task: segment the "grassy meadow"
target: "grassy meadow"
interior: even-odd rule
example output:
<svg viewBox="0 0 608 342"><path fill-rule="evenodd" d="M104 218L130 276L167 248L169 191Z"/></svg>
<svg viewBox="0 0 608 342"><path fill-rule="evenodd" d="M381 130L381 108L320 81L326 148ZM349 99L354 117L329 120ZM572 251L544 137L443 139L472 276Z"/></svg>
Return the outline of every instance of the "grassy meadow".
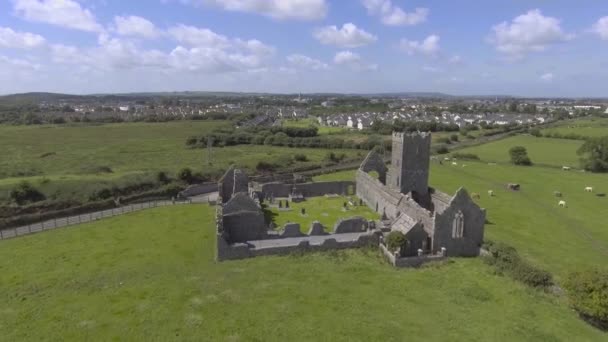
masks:
<svg viewBox="0 0 608 342"><path fill-rule="evenodd" d="M533 163L546 166L552 166L559 167L564 166L579 167L579 156L575 153L583 143L582 141L561 139L545 138L540 138L528 135L518 135L516 136L460 150L457 152L468 153L472 153L478 155L481 160L488 162L509 163L510 161L509 149L515 146L524 146L527 150L529 156Z"/></svg>
<svg viewBox="0 0 608 342"><path fill-rule="evenodd" d="M269 208L272 220L279 230L287 223L299 223L302 232L307 233L313 221L319 221L327 231L332 232L335 224L342 218L346 218L358 216L376 220L380 218L378 214L373 211L366 206L353 206L347 205L348 210L343 210L345 202L353 201L354 204L358 204L358 198L354 196L347 197L342 196L338 197L318 197L308 198L304 201L299 203L290 202L290 211L279 210L278 208ZM305 214L300 213L303 207L305 210Z"/></svg>
<svg viewBox="0 0 608 342"><path fill-rule="evenodd" d="M608 136L608 119L604 118L586 118L573 121L559 122L556 126L544 129L540 132L544 134L553 134L558 133L562 135L572 134L576 134L587 137L593 137Z"/></svg>
<svg viewBox="0 0 608 342"><path fill-rule="evenodd" d="M465 259L455 258L447 262L418 269L395 269L381 259L376 250L352 250L329 253L260 258L222 263L214 263L214 209L203 205L184 206L154 209L91 223L0 242L0 329L4 341L38 340L119 340L196 341L208 340L257 341L311 340L328 341L401 341L411 336L430 341L606 341L606 335L582 322L560 298L531 289L495 273L478 258Z"/></svg>
<svg viewBox="0 0 608 342"><path fill-rule="evenodd" d="M172 175L184 167L207 173L220 173L233 163L253 171L259 160L294 162L294 166L303 166L321 163L326 157L329 149L296 149L285 147L243 145L212 149L212 166L207 165L207 149L188 149L185 143L188 136L199 136L218 128L228 126L228 121L179 121L165 123L122 123L118 124L61 126L0 126L0 145L3 149L3 155L0 161L0 201L6 199L9 190L21 181L27 180L52 198L73 198L86 197L96 189L154 178L156 172L165 171ZM339 154L344 153L349 158L362 159L364 151L346 149L333 151ZM295 163L292 156L296 153L306 154L308 161Z"/></svg>

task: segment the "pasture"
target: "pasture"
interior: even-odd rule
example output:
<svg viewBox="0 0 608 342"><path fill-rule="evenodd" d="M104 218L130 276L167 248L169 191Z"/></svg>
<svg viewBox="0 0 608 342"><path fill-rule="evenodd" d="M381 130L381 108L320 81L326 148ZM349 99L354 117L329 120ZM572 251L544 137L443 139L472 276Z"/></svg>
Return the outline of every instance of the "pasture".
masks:
<svg viewBox="0 0 608 342"><path fill-rule="evenodd" d="M562 135L575 134L587 137L599 137L608 135L608 119L604 118L587 118L583 119L579 119L572 121L559 122L556 126L541 130L542 134L555 134L557 133Z"/></svg>
<svg viewBox="0 0 608 342"><path fill-rule="evenodd" d="M355 196L345 197L342 196L338 197L311 197L300 203L290 202L290 211L280 210L274 207L269 209L271 213L272 220L278 229L283 227L287 223L299 223L302 232L307 233L311 225L315 221L319 221L327 231L332 231L334 226L339 219L357 216L361 216L371 220L372 219L376 220L380 218L379 215L371 210L366 206L358 206L358 198ZM352 201L355 206L348 205L345 211L343 204ZM300 213L303 207L305 210L305 214Z"/></svg>
<svg viewBox="0 0 608 342"><path fill-rule="evenodd" d="M453 166L448 163L431 165L431 186L453 195L460 186L464 186L470 193L479 193L481 198L478 202L480 206L487 209L489 222L486 226L486 239L505 242L517 248L519 252L534 263L552 272L558 280L569 272L582 268L595 266L608 268L608 230L605 223L608 222L608 197L598 197L597 194L608 193L608 176L600 174L583 173L576 171L564 171L553 168L512 166L513 165L488 165L487 163L458 161L458 166ZM316 176L315 180L353 180L354 170L339 173ZM522 191L516 192L505 190L506 183L519 183ZM558 207L559 200L566 200L567 208ZM594 187L594 193L584 192L588 185ZM563 197L555 198L554 191L562 192ZM487 195L488 190L494 190L495 198Z"/></svg>
<svg viewBox="0 0 608 342"><path fill-rule="evenodd" d="M206 205L184 206L154 209L73 227L0 242L0 329L4 340L160 340L264 340L399 341L408 336L418 336L430 341L462 340L473 341L526 341L533 340L562 341L603 341L607 335L585 324L559 298L536 291L496 274L478 258L459 259L418 269L394 269L381 259L376 250L355 250L318 254L269 257L222 263L214 263L214 210Z"/></svg>
<svg viewBox="0 0 608 342"><path fill-rule="evenodd" d="M579 167L579 156L575 153L583 143L582 141L561 139L546 138L542 138L526 135L519 135L472 147L463 149L458 151L464 153L472 153L478 155L481 160L488 162L509 163L510 161L509 149L515 146L524 146L527 150L529 156L533 163L539 165L559 167L564 166Z"/></svg>
<svg viewBox="0 0 608 342"><path fill-rule="evenodd" d="M201 135L214 129L229 125L227 121L180 121L164 123L123 123L119 124L62 126L0 126L0 144L3 148L3 154L0 160L0 201L5 200L9 190L22 180L27 180L53 198L77 199L81 196L87 197L95 189L150 179L159 171L166 171L172 176L185 167L208 174L219 174L233 163L253 171L258 161L263 160L277 162L287 167L293 166L303 167L323 162L329 150L267 146L243 145L212 149L212 165L208 165L207 150L187 148L185 144L187 137ZM337 155L343 153L349 158L362 160L364 151L348 149L334 151ZM292 159L295 152L306 155L307 161L297 162Z"/></svg>

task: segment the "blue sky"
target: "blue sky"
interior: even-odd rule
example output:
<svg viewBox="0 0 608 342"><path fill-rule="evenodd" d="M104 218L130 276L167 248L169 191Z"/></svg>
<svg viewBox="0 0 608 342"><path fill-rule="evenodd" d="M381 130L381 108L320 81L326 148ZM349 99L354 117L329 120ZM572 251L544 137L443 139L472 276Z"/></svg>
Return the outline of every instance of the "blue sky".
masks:
<svg viewBox="0 0 608 342"><path fill-rule="evenodd" d="M608 96L608 4L603 0L510 0L498 1L476 0L440 0L422 1L380 0L1 0L0 5L0 93L43 91L78 93L203 90L214 91L315 92L373 92L434 91L462 95L506 94L522 96Z"/></svg>

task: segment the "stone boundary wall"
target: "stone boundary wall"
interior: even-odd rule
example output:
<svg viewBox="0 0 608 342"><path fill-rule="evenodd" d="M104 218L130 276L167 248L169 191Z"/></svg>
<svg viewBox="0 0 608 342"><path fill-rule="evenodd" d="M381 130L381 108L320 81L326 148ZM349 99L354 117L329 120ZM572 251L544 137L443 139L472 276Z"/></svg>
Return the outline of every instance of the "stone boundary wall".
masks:
<svg viewBox="0 0 608 342"><path fill-rule="evenodd" d="M194 185L189 186L189 187L179 193L178 196L183 197L191 197L201 195L218 191L218 185L215 181L211 183L206 183Z"/></svg>
<svg viewBox="0 0 608 342"><path fill-rule="evenodd" d="M394 266L399 268L408 267L419 267L424 264L431 262L443 260L447 258L447 257L440 255L428 255L408 257L397 257L392 253L388 250L384 244L380 243L379 245L380 249L387 260Z"/></svg>
<svg viewBox="0 0 608 342"><path fill-rule="evenodd" d="M301 241L298 245L270 247L257 249L249 247L247 244L235 244L231 245L227 244L224 238L219 233L217 236L217 252L216 261L237 260L261 256L276 255L287 255L295 253L301 253L318 252L341 249L359 248L376 245L378 244L379 238L376 233L371 232L368 234L359 236L357 240L343 241L339 242L330 235L320 244L312 244L308 241Z"/></svg>
<svg viewBox="0 0 608 342"><path fill-rule="evenodd" d="M279 183L268 183L259 185L259 190L267 197L272 194L275 197L287 197L291 194L295 186L295 191L307 197L316 197L323 196L327 194L331 194L348 195L349 189L351 187L353 196L356 192L356 183L352 181L336 181L334 182L322 182L306 183L292 184L277 182Z"/></svg>

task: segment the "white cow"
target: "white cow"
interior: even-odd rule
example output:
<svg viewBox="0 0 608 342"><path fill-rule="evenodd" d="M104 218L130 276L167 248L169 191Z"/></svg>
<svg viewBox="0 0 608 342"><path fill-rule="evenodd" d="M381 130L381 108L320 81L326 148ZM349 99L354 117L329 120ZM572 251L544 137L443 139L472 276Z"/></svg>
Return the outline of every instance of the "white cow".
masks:
<svg viewBox="0 0 608 342"><path fill-rule="evenodd" d="M494 191L492 190L488 190L488 195L491 197L495 196L494 195Z"/></svg>
<svg viewBox="0 0 608 342"><path fill-rule="evenodd" d="M562 200L561 201L560 200L558 204L560 207L564 207L565 209L566 205L566 202Z"/></svg>
<svg viewBox="0 0 608 342"><path fill-rule="evenodd" d="M593 187L589 187L589 186L585 188L585 191L588 192L593 192Z"/></svg>
<svg viewBox="0 0 608 342"><path fill-rule="evenodd" d="M571 167L566 166L562 166L562 170L567 171L571 170Z"/></svg>
<svg viewBox="0 0 608 342"><path fill-rule="evenodd" d="M454 166L457 166L459 164L455 162L452 162L453 167Z"/></svg>

